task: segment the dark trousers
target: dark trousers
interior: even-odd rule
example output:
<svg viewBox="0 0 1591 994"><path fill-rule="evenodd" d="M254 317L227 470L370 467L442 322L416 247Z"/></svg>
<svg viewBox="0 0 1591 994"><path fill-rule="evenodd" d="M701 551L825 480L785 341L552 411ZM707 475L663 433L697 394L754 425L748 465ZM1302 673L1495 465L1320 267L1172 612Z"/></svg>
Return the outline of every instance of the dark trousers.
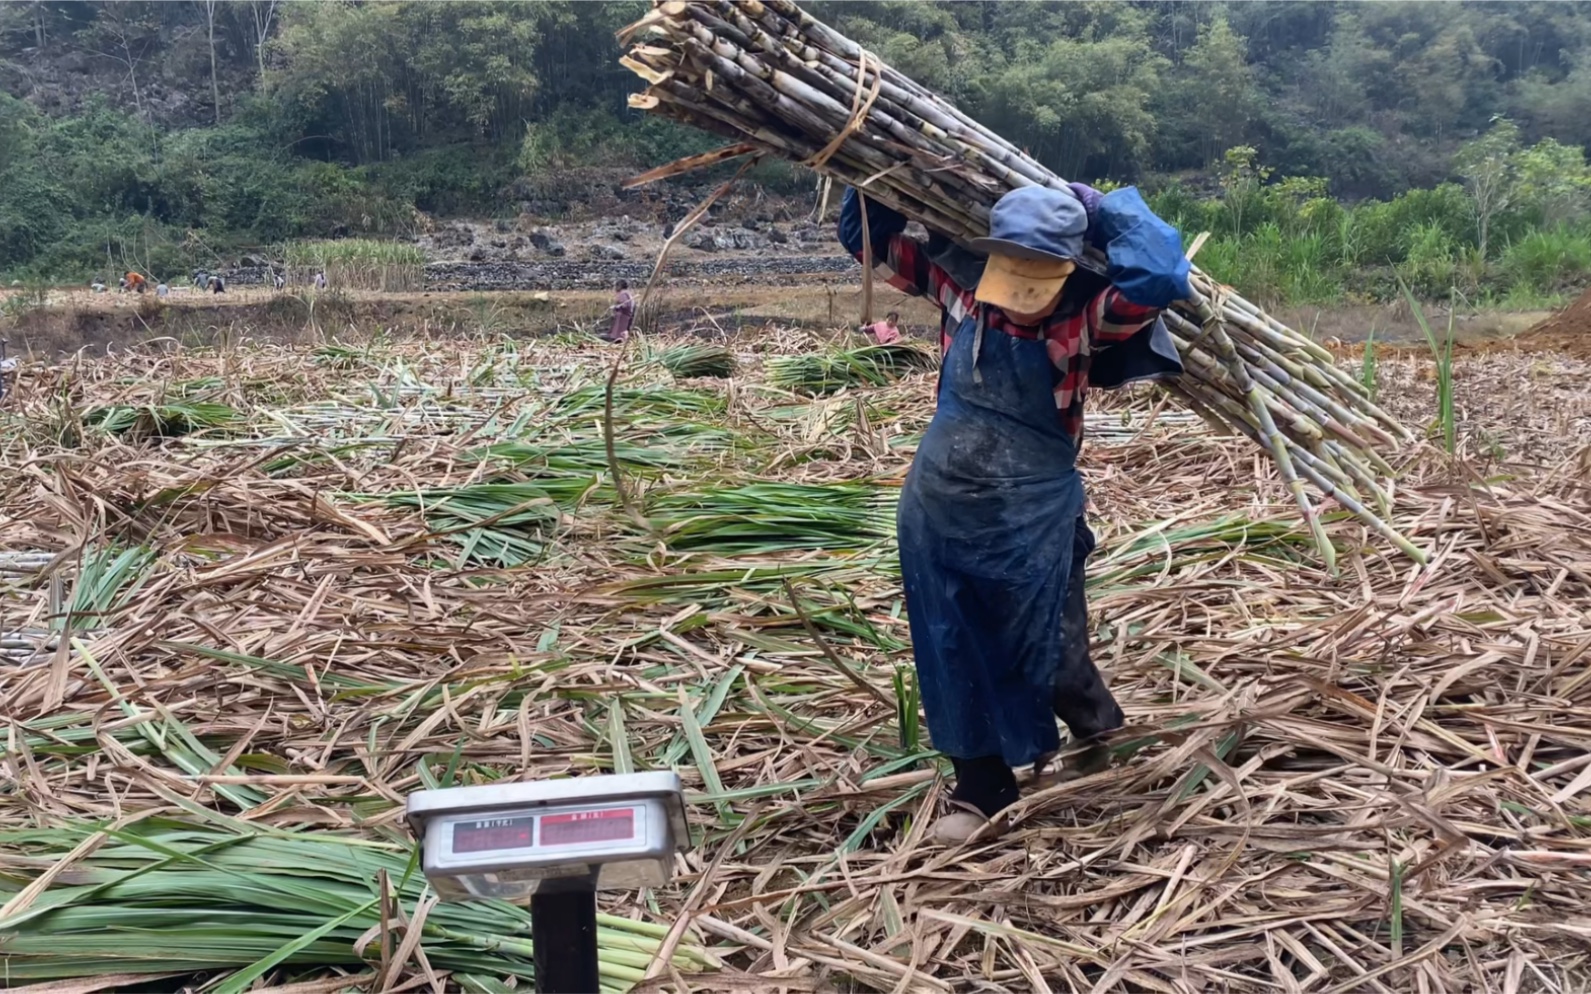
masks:
<svg viewBox="0 0 1591 994"><path fill-rule="evenodd" d="M1054 682L1052 706L1057 717L1066 724L1075 742L1093 739L1123 726L1124 715L1091 659L1085 579L1086 559L1096 546L1094 536L1080 515L1077 525L1066 600L1062 620L1065 651ZM1097 742L1071 765L1075 767L1101 766L1108 757L1104 744Z"/></svg>

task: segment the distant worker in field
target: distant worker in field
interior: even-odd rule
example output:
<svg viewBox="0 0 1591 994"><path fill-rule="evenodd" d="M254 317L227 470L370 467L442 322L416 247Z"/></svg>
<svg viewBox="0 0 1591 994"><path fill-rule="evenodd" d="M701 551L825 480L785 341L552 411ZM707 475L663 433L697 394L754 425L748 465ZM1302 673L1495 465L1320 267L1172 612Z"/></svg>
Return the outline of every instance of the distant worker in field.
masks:
<svg viewBox="0 0 1591 994"><path fill-rule="evenodd" d="M1103 737L1122 726L1125 717L1090 658L1083 568L1095 542L1084 520L1085 494L1076 461L1082 438L1085 390L1181 372L1180 360L1158 316L1169 304L1190 294L1188 265L1177 231L1154 215L1132 187L1105 195L1076 183L1071 192L1032 185L1003 196L991 212L989 235L970 244L988 258L974 286L962 282L970 267L949 262L942 235L922 244L903 235L907 218L871 199L865 208L875 270L901 291L928 297L941 307L943 359L936 410L902 489L897 519L900 560L919 686L934 747L950 758L956 774L948 811L933 827L933 837L944 845L962 843L1019 797L1014 769L1032 764L1037 779L1059 752L1058 717L1084 749L1067 773L1097 769L1109 760ZM860 260L863 247L862 207L854 189L845 194L839 225L840 241ZM1108 279L1076 268L1087 240L1109 253Z"/></svg>
<svg viewBox="0 0 1591 994"><path fill-rule="evenodd" d="M143 276L137 272L129 271L124 278L124 285L126 289L140 293L146 292L147 288L147 282Z"/></svg>
<svg viewBox="0 0 1591 994"><path fill-rule="evenodd" d="M273 280L275 290L280 291L285 288L285 275L279 272L273 272Z"/></svg>
<svg viewBox="0 0 1591 994"><path fill-rule="evenodd" d="M95 293L105 293L107 288L105 284L96 280L95 282L91 283L91 290Z"/></svg>
<svg viewBox="0 0 1591 994"><path fill-rule="evenodd" d="M862 328L863 332L873 338L878 345L891 344L899 341L901 337L899 329L899 313L891 310L884 319Z"/></svg>
<svg viewBox="0 0 1591 994"><path fill-rule="evenodd" d="M167 284L161 281L156 287L156 293L158 298L166 298L169 294L169 288Z"/></svg>
<svg viewBox="0 0 1591 994"><path fill-rule="evenodd" d="M317 290L326 290L328 283L326 277L322 270L315 275L314 284Z"/></svg>
<svg viewBox="0 0 1591 994"><path fill-rule="evenodd" d="M607 341L621 343L626 342L632 325L636 307L636 303L626 281L620 280L615 285L615 301L610 310L612 321L609 331L602 337Z"/></svg>
<svg viewBox="0 0 1591 994"><path fill-rule="evenodd" d="M225 285L224 280L219 274L211 274L208 279L209 290L214 294L220 294L225 292Z"/></svg>
<svg viewBox="0 0 1591 994"><path fill-rule="evenodd" d="M194 288L202 291L208 287L209 283L209 274L202 269L194 270L192 275Z"/></svg>

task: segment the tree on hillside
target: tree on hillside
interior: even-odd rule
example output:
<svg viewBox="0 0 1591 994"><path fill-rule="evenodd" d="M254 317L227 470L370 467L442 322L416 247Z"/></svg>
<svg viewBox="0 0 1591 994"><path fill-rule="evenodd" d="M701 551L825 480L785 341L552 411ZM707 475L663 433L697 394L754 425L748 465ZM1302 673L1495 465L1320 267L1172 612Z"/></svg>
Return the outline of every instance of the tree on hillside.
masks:
<svg viewBox="0 0 1591 994"><path fill-rule="evenodd" d="M1317 123L1335 128L1367 118L1371 107L1370 90L1384 85L1389 80L1393 65L1390 55L1373 44L1357 18L1350 13L1337 18L1326 47L1304 53L1298 99Z"/></svg>
<svg viewBox="0 0 1591 994"><path fill-rule="evenodd" d="M219 126L221 122L221 104L219 90L216 49L216 12L218 0L194 0L205 16L210 68L210 74L215 124Z"/></svg>
<svg viewBox="0 0 1591 994"><path fill-rule="evenodd" d="M966 109L981 121L1068 178L1134 179L1146 166L1158 124L1149 104L1169 63L1149 43L1146 16L1119 5L1078 4L1061 6L1053 16L1073 19L1075 35L1056 37L1016 37L1003 58L995 59L974 84Z"/></svg>
<svg viewBox="0 0 1591 994"><path fill-rule="evenodd" d="M435 134L455 141L484 136L498 139L516 130L539 83L531 66L543 22L555 5L485 1L470 3L400 2L354 5L336 3L290 4L281 11L281 34L274 44L281 64L266 74L275 96L322 120L355 162L381 162Z"/></svg>
<svg viewBox="0 0 1591 994"><path fill-rule="evenodd" d="M1199 31L1196 41L1187 51L1181 65L1172 70L1157 109L1162 129L1162 161L1175 166L1206 167L1228 148L1238 145L1246 137L1259 102L1255 71L1246 58L1244 39L1233 30L1224 13L1219 13Z"/></svg>
<svg viewBox="0 0 1591 994"><path fill-rule="evenodd" d="M249 0L249 12L253 30L251 38L258 65L259 75L259 83L262 93L268 93L268 77L266 71L266 46L270 38L279 0Z"/></svg>
<svg viewBox="0 0 1591 994"><path fill-rule="evenodd" d="M138 77L140 68L158 41L158 16L151 4L142 0L107 0L98 4L93 21L80 35L91 51L124 67L134 101L135 110L141 117L145 111Z"/></svg>
<svg viewBox="0 0 1591 994"><path fill-rule="evenodd" d="M1498 63L1480 49L1472 31L1466 24L1443 31L1434 39L1400 60L1397 73L1405 118L1417 133L1428 134L1439 140L1449 131L1465 126L1468 113L1490 113L1491 98L1501 96L1490 85L1495 78Z"/></svg>
<svg viewBox="0 0 1591 994"><path fill-rule="evenodd" d="M1543 222L1549 224L1571 223L1584 217L1591 202L1591 171L1588 167L1584 150L1577 146L1563 144L1552 138L1546 138L1532 146L1521 150L1514 156L1518 200L1538 212Z"/></svg>
<svg viewBox="0 0 1591 994"><path fill-rule="evenodd" d="M1581 146L1591 145L1591 47L1572 56L1572 66L1562 79L1554 81L1544 73L1535 73L1523 80L1516 89L1516 102L1523 119L1527 121L1535 134L1552 136L1562 141Z"/></svg>
<svg viewBox="0 0 1591 994"><path fill-rule="evenodd" d="M50 172L39 167L38 133L47 124L30 106L0 92L0 189L6 192L0 199L0 267L8 267L28 261L59 235L63 220L70 214L67 195Z"/></svg>
<svg viewBox="0 0 1591 994"><path fill-rule="evenodd" d="M924 0L907 0L887 4L844 1L819 5L823 17L833 18L833 23L901 72L956 101L963 99L985 53L959 20L965 9Z"/></svg>
<svg viewBox="0 0 1591 994"><path fill-rule="evenodd" d="M1516 157L1519 151L1519 130L1514 123L1506 119L1498 119L1484 135L1464 145L1455 157L1454 166L1470 197L1477 226L1479 252L1483 260L1487 255L1491 225L1495 218L1512 204L1516 194Z"/></svg>

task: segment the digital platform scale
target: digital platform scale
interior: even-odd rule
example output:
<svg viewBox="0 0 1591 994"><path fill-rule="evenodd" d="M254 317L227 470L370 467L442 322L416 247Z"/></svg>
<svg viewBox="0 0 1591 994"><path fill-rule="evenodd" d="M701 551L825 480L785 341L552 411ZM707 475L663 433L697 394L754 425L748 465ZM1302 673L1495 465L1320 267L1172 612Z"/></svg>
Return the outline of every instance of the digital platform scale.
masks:
<svg viewBox="0 0 1591 994"><path fill-rule="evenodd" d="M689 847L680 778L674 772L648 772L427 790L407 796L406 817L420 843L423 872L442 900L496 899L530 904L538 990L548 994L597 991L595 891L659 886L671 879L674 853Z"/></svg>

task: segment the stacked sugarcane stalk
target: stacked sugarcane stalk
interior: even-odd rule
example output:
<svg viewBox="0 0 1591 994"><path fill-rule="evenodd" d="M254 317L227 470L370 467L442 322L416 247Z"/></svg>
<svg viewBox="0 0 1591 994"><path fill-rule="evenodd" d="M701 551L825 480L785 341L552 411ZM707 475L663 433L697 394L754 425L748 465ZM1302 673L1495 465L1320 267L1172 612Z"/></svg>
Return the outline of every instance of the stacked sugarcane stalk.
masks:
<svg viewBox="0 0 1591 994"><path fill-rule="evenodd" d="M729 138L736 144L653 170L636 181L651 181L740 155L773 154L835 177L928 227L960 241L986 235L990 208L1006 191L1033 184L1065 189L1065 182L1031 157L800 8L793 0L654 0L654 9L620 34L632 47L622 63L651 84L630 105ZM1330 353L1195 268L1192 299L1177 303L1165 318L1187 370L1171 388L1218 428L1240 432L1260 444L1273 459L1329 564L1335 557L1304 482L1313 484L1419 562L1425 555L1386 521L1391 509L1388 455L1413 436L1371 401L1357 381L1334 365ZM1099 273L1105 260L1097 255L1083 263Z"/></svg>
<svg viewBox="0 0 1591 994"><path fill-rule="evenodd" d="M727 378L733 375L735 368L735 357L730 350L720 345L708 344L689 344L670 348L658 355L656 361L665 368L675 377L680 379L699 378Z"/></svg>

